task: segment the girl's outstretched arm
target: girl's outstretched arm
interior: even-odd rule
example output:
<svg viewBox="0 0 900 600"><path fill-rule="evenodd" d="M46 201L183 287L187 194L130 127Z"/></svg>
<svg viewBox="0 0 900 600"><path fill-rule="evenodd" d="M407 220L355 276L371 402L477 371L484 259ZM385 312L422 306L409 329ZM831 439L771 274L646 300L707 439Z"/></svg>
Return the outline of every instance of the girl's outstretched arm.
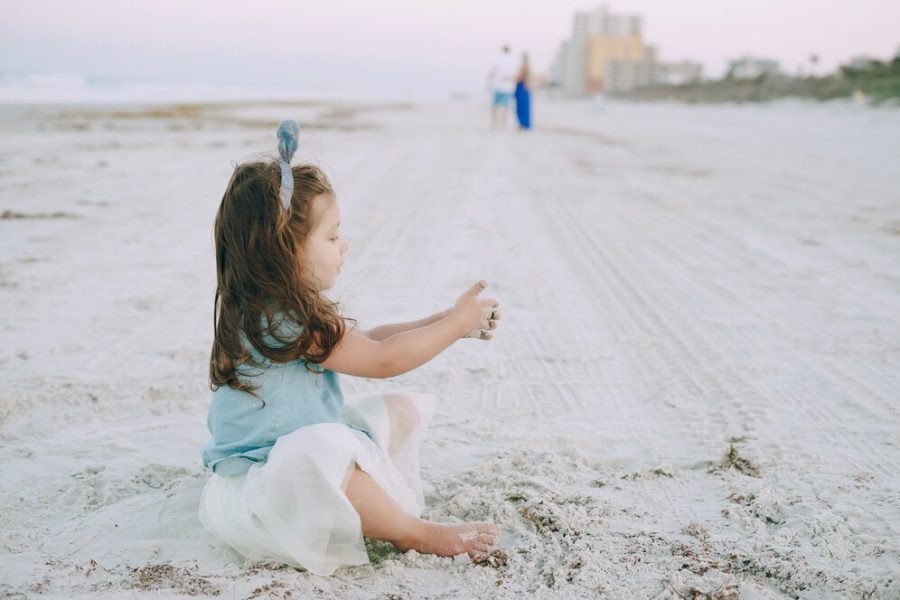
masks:
<svg viewBox="0 0 900 600"><path fill-rule="evenodd" d="M427 326L432 324L448 316L452 311L452 309L447 309L425 318L415 321L400 323L387 324L376 327L360 333L373 340L377 341L381 341L402 332Z"/></svg>
<svg viewBox="0 0 900 600"><path fill-rule="evenodd" d="M325 368L350 375L373 378L383 378L395 376L409 371L429 361L470 331L479 327L488 328L487 320L483 316L483 308L497 304L494 300L478 296L486 287L485 281L480 281L462 294L447 315L425 326L399 332L382 340L375 340L354 329L346 333L327 360L322 363Z"/></svg>

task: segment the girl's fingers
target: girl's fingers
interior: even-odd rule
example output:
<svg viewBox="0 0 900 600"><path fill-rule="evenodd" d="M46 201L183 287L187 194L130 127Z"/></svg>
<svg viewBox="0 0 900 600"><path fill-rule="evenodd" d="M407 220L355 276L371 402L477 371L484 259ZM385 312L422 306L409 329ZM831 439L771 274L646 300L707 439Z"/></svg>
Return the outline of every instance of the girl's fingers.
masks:
<svg viewBox="0 0 900 600"><path fill-rule="evenodd" d="M479 339L485 340L486 341L492 339L492 334L485 330L481 330L480 337Z"/></svg>
<svg viewBox="0 0 900 600"><path fill-rule="evenodd" d="M471 294L476 296L482 292L487 286L487 282L484 280L480 280L475 283L469 291Z"/></svg>

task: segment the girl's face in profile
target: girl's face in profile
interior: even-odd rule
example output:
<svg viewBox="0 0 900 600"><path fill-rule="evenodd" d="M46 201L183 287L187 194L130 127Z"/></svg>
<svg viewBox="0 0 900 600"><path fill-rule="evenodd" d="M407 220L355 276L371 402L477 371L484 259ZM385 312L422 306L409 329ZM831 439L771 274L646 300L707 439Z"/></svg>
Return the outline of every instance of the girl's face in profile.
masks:
<svg viewBox="0 0 900 600"><path fill-rule="evenodd" d="M312 209L315 221L315 225L303 245L303 254L305 263L310 272L310 279L319 291L327 290L333 286L343 264L348 245L345 239L340 236L340 210L336 197L331 194L321 194L313 200Z"/></svg>

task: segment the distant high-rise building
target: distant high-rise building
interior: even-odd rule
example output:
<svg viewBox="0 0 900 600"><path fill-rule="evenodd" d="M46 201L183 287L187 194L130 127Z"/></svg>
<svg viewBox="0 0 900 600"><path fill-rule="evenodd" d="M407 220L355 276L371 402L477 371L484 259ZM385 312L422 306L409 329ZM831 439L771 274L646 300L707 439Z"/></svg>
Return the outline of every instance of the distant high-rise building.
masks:
<svg viewBox="0 0 900 600"><path fill-rule="evenodd" d="M672 65L672 70L657 61L655 47L644 45L642 38L642 17L635 15L622 15L611 13L605 5L593 11L576 13L573 20L572 36L563 42L550 70L550 82L570 94L578 95L591 92L612 91L629 91L639 86L666 82L670 79L676 79L682 82L689 77L700 78L700 68L699 64L689 63L690 67Z"/></svg>
<svg viewBox="0 0 900 600"><path fill-rule="evenodd" d="M587 53L587 68L584 74L588 91L599 92L607 89L611 90L615 89L607 75L608 66L613 62L636 63L648 62L648 48L643 45L639 35L630 34L628 35L594 35L589 38Z"/></svg>

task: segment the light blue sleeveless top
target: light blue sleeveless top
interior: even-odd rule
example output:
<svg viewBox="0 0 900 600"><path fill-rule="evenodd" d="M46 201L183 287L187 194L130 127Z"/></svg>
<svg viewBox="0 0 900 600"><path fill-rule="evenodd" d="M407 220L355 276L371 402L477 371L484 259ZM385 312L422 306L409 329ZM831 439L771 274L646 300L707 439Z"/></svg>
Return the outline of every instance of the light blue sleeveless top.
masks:
<svg viewBox="0 0 900 600"><path fill-rule="evenodd" d="M207 422L212 437L202 450L203 465L220 475L230 476L243 474L255 463L264 462L278 437L292 432L304 426L320 423L345 423L342 415L343 399L337 373L314 365L309 365L320 372L314 373L307 369L305 360L297 360L286 363L272 363L250 345L251 355L264 366L255 368L245 364L238 367L238 379L254 386L254 395L223 386L213 392Z"/></svg>

